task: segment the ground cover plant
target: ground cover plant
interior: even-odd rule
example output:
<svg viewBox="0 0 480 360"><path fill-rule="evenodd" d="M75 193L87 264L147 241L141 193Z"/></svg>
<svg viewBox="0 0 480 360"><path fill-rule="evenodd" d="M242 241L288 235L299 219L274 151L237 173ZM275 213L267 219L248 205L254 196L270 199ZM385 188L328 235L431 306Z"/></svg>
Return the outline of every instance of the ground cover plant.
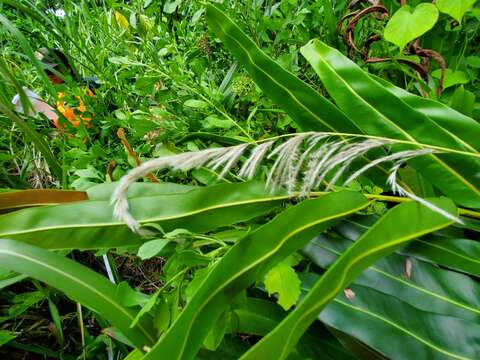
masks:
<svg viewBox="0 0 480 360"><path fill-rule="evenodd" d="M0 187L0 356L10 359L372 359L475 359L480 351L480 153L480 133L477 77L480 66L477 43L480 11L475 1L289 1L66 1L1 0ZM44 113L33 111L34 93L54 108L55 122ZM45 57L56 48L67 57L65 69Z"/></svg>

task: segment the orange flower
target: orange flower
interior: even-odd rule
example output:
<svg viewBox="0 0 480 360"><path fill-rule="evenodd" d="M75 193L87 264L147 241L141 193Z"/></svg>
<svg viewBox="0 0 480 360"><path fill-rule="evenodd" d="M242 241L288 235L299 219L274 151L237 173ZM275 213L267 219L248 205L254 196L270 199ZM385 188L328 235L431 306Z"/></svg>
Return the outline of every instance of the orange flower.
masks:
<svg viewBox="0 0 480 360"><path fill-rule="evenodd" d="M60 101L66 95L62 92L58 92L58 100L56 104L58 111L77 129L81 122L87 127L92 127L89 123L92 118L79 115L76 114L80 113L85 113L86 109L85 105L80 97L77 97L79 104L77 108L73 108L66 105L64 101ZM59 124L58 118L53 120L55 127L62 129L65 127ZM94 95L92 91L87 88L86 95L93 97Z"/></svg>

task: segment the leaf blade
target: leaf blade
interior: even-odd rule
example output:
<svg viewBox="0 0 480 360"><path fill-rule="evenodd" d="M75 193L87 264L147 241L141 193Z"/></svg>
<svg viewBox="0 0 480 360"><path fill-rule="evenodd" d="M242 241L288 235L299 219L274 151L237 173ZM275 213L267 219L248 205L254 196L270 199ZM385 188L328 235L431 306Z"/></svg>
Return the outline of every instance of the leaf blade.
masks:
<svg viewBox="0 0 480 360"><path fill-rule="evenodd" d="M161 354L167 354L172 359L192 358L201 346L204 336L214 321L230 304L233 298L257 279L261 279L267 270L274 264L302 246L316 233L325 229L341 218L368 206L368 200L358 193L344 191L330 194L318 199L305 201L283 212L273 220L236 243L214 268L203 282L183 311L172 326L146 356L145 360L157 358Z"/></svg>
<svg viewBox="0 0 480 360"><path fill-rule="evenodd" d="M131 232L126 225L113 218L113 207L107 201L84 201L76 203L25 209L10 214L0 215L0 237L11 238L48 249L92 249L104 247L112 247L142 244L145 240L138 235ZM186 228L194 232L209 231L221 226L237 223L268 212L288 197L280 193L270 194L261 182L248 182L237 184L223 184L200 188L184 193L175 193L130 199L132 214L143 223L159 223L167 232L177 228Z"/></svg>
<svg viewBox="0 0 480 360"><path fill-rule="evenodd" d="M366 134L410 141L418 144L419 149L423 144L439 146L449 149L459 149L466 150L463 143L458 141L456 137L441 127L426 116L402 101L371 78L353 62L341 54L338 50L331 48L318 40L312 40L300 50L311 64L338 105ZM480 161L472 157L449 154L435 154L414 159L409 162L434 185L459 204L474 208L480 208L480 182L476 175L476 170L480 165Z"/></svg>
<svg viewBox="0 0 480 360"><path fill-rule="evenodd" d="M241 359L247 360L265 358L285 359L300 337L323 309L337 294L342 289L348 286L362 271L376 260L388 254L397 247L412 239L450 225L451 221L417 203L405 203L395 207L388 212L335 262L320 279L304 299L287 317L282 323L247 352ZM455 207L451 201L446 199L429 200L450 212L455 212Z"/></svg>
<svg viewBox="0 0 480 360"><path fill-rule="evenodd" d="M133 344L140 349L145 345L152 344L155 340L153 326L145 319L139 322L133 330L128 327L135 317L135 312L122 306L116 297L116 287L104 277L81 265L59 255L28 244L21 243L14 240L0 239L0 259L3 267L13 271L25 274L42 281L62 291L77 301L95 310L119 328L124 335L128 337Z"/></svg>

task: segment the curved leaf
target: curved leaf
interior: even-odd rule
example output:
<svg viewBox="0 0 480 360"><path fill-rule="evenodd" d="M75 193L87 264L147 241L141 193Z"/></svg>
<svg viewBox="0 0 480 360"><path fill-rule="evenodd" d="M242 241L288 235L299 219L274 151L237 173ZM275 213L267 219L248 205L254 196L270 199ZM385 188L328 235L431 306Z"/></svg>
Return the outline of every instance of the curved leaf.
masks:
<svg viewBox="0 0 480 360"><path fill-rule="evenodd" d="M84 201L75 203L26 209L0 216L0 237L15 239L48 249L90 249L106 247L115 247L141 244L146 240L130 230L126 225L113 218L113 209L108 201ZM185 193L136 198L130 200L132 214L143 223L157 223L166 231L171 231L177 228L184 228L194 232L206 232L222 226L245 221L270 211L288 196L277 193L272 194L265 190L264 184L259 182L250 182L237 184L223 184L199 188Z"/></svg>
<svg viewBox="0 0 480 360"><path fill-rule="evenodd" d="M155 330L152 323L146 317L139 321L135 327L129 328L135 316L135 311L124 307L117 295L116 286L107 279L84 266L62 256L36 247L28 244L24 244L13 240L0 239L0 262L4 268L27 275L44 282L60 290L70 297L99 313L119 329L137 348L142 349L146 345L148 346L155 342Z"/></svg>
<svg viewBox="0 0 480 360"><path fill-rule="evenodd" d="M261 50L232 20L215 6L208 3L206 14L207 22L209 26L222 41L240 63L244 66L255 81L270 98L282 106L285 110L303 130L317 130L353 132L358 132L358 128L340 111L329 101L312 88L289 72L284 69Z"/></svg>
<svg viewBox="0 0 480 360"><path fill-rule="evenodd" d="M372 79L379 83L388 91L417 111L422 113L447 131L466 147L468 147L472 150L480 151L480 141L478 140L480 136L480 123L469 117L437 101L412 94L401 88L397 87L391 83L383 79L372 74L368 74Z"/></svg>
<svg viewBox="0 0 480 360"><path fill-rule="evenodd" d="M313 67L320 77L327 90L341 109L355 121L356 125L368 135L379 136L409 141L417 143L420 148L422 144L438 146L448 149L477 152L476 151L420 112L408 105L371 78L354 63L344 56L338 51L317 40L312 40L300 50ZM462 155L448 154L435 154L411 160L410 164L424 175L426 179L459 204L474 208L480 208L480 179L476 176L480 165L480 161L475 158Z"/></svg>
<svg viewBox="0 0 480 360"><path fill-rule="evenodd" d="M233 310L232 323L232 327L228 332L237 333L250 334L264 336L276 326L288 313L282 310L277 304L264 300L256 298L247 298L245 302ZM354 357L347 352L325 329L320 326L316 326L311 329L303 336L298 345L293 352L294 358L303 359L315 359L319 358L327 360L354 359Z"/></svg>
<svg viewBox="0 0 480 360"><path fill-rule="evenodd" d="M354 300L347 300L344 295L340 295L329 304L319 317L321 321L353 336L365 343L375 348L390 358L407 360L414 359L460 359L464 360L475 359L479 351L480 337L480 323L419 310L396 298L370 288L352 285L352 290L356 295Z"/></svg>
<svg viewBox="0 0 480 360"><path fill-rule="evenodd" d="M480 277L480 243L477 241L465 239L450 238L430 237L432 238L420 239L412 243L405 249L401 252L423 259L463 272Z"/></svg>
<svg viewBox="0 0 480 360"><path fill-rule="evenodd" d="M184 193L199 188L194 186L172 183L162 183L140 182L135 182L129 187L128 194L129 198L144 197L148 194L148 196L175 194ZM119 182L113 182L96 185L91 187L86 191L89 200L93 200L110 201L111 197Z"/></svg>
<svg viewBox="0 0 480 360"><path fill-rule="evenodd" d="M390 210L378 220L376 224L358 240L327 270L300 304L286 317L284 321L246 353L241 359L285 359L298 340L323 309L340 291L346 287L366 268L380 258L387 255L400 246L413 239L450 225L452 222L435 212L417 203L403 203ZM451 213L457 213L454 204L448 199L430 199L430 202Z"/></svg>
<svg viewBox="0 0 480 360"><path fill-rule="evenodd" d="M431 235L425 238L418 239L399 251L397 253L406 254L437 264L469 274L479 276L480 274L480 243L477 241L464 239L448 238ZM350 240L354 241L370 228L374 224L378 217L369 215L371 216L358 216L347 219L338 225L336 229L341 235Z"/></svg>
<svg viewBox="0 0 480 360"><path fill-rule="evenodd" d="M263 278L264 274L276 263L303 246L316 234L326 229L341 218L368 206L369 202L365 197L358 193L345 191L326 195L318 199L305 201L286 210L265 225L238 241L216 265L205 279L183 311L170 328L150 352L146 354L145 359L156 359L162 356L166 356L170 359L192 359L200 347L205 336L216 320L226 309L230 304L235 296L254 282Z"/></svg>
<svg viewBox="0 0 480 360"><path fill-rule="evenodd" d="M366 270L357 278L352 283L373 289L392 296L410 304L418 309L429 312L453 316L471 321L480 319L480 286L471 278L462 274L440 268L432 264L410 257L398 254L393 254L378 261ZM314 263L323 268L327 268L353 243L349 240L338 237L321 236L311 241L301 252L311 259ZM413 244L422 240L416 240Z"/></svg>
<svg viewBox="0 0 480 360"><path fill-rule="evenodd" d="M44 156L45 160L51 169L58 179L62 179L63 173L62 169L59 163L44 138L37 131L32 128L20 117L15 113L0 102L0 111L2 112L16 124L22 131L25 135L36 147L41 153Z"/></svg>

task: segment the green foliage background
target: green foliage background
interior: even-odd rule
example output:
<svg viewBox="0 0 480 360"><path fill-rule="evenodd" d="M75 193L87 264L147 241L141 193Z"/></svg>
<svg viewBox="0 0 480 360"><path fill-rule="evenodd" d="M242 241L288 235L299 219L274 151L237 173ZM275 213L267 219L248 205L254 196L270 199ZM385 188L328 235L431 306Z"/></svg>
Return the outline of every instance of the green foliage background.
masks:
<svg viewBox="0 0 480 360"><path fill-rule="evenodd" d="M224 0L207 4L192 0L66 1L0 0L0 188L0 249L0 355L13 358L106 359L268 359L437 358L474 359L480 351L480 246L478 242L480 198L479 182L480 114L478 78L480 55L478 45L480 10L474 1L458 1L457 8L445 1L410 1L403 7L395 0L382 0L383 11L363 15L370 2L286 0ZM140 161L218 146L228 146L309 130L401 140L385 152L436 147L444 152L409 161L399 172L402 185L463 221L459 225L426 207L393 194L385 183L386 174L376 169L348 186L311 194L312 199L301 201L283 191L267 192L263 184L272 163L263 163L254 181L243 181L233 169L223 179L207 166L186 172L156 172L161 184L144 181L131 187L128 198L135 218L155 235L145 239L114 218L110 198L120 178L137 165L132 151ZM25 85L53 105L59 91L50 84L33 53L40 47L56 47L65 52L79 77L95 76L99 84L94 96L85 100L93 125L57 131L46 117L16 114L10 100ZM62 87L73 101L80 87L72 77ZM116 132L123 127L132 150L126 149ZM104 259L112 267L114 284L107 280ZM12 190L49 188L50 192ZM415 17L418 8L429 13Z"/></svg>

